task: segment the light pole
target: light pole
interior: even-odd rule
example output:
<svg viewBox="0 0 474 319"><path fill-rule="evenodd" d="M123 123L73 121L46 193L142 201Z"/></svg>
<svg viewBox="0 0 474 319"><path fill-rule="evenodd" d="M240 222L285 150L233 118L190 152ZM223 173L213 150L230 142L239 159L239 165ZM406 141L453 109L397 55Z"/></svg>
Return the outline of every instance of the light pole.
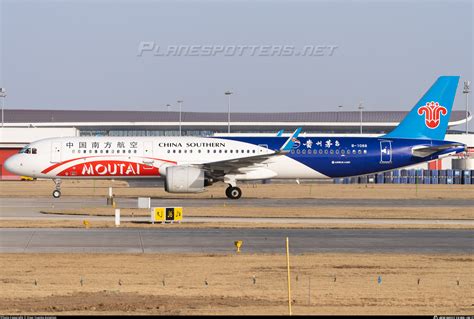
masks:
<svg viewBox="0 0 474 319"><path fill-rule="evenodd" d="M166 104L167 110L169 113L171 105L170 104Z"/></svg>
<svg viewBox="0 0 474 319"><path fill-rule="evenodd" d="M4 100L6 96L6 92L5 88L0 88L0 96L2 99L2 103L1 112L2 124L1 126L3 129L4 125Z"/></svg>
<svg viewBox="0 0 474 319"><path fill-rule="evenodd" d="M358 109L360 110L360 134L362 134L362 114L364 107L363 109L362 102L360 102L359 105Z"/></svg>
<svg viewBox="0 0 474 319"><path fill-rule="evenodd" d="M226 95L228 96L228 133L230 133L230 114L231 104L231 100L230 102L231 97L230 96L234 93L230 91L226 91L225 94Z"/></svg>
<svg viewBox="0 0 474 319"><path fill-rule="evenodd" d="M182 130L181 126L182 120L182 114L181 116L182 110L182 106L183 100L179 100L177 101L179 105L179 136L183 135L182 134Z"/></svg>
<svg viewBox="0 0 474 319"><path fill-rule="evenodd" d="M337 117L336 118L337 122L339 122L339 115L340 109L341 111L343 107L344 106L340 105L338 107Z"/></svg>
<svg viewBox="0 0 474 319"><path fill-rule="evenodd" d="M469 104L470 82L471 83L470 81L464 81L464 85L463 94L467 95L466 96L466 134L470 133L469 132L468 120Z"/></svg>

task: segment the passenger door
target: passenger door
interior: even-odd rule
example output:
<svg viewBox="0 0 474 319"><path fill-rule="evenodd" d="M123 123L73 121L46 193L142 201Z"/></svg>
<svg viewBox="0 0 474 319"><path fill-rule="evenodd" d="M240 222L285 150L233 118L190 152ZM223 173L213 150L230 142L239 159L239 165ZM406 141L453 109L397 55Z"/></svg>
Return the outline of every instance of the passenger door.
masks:
<svg viewBox="0 0 474 319"><path fill-rule="evenodd" d="M392 162L392 152L391 141L380 141L380 152L381 156L380 163L383 164L387 164Z"/></svg>
<svg viewBox="0 0 474 319"><path fill-rule="evenodd" d="M61 162L61 142L52 142L51 147L51 163L56 163Z"/></svg>

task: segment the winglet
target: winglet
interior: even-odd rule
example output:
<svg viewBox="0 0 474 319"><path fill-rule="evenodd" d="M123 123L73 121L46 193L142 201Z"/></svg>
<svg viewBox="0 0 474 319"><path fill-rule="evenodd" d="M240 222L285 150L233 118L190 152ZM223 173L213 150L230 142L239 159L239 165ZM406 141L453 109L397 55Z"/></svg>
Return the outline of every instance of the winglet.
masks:
<svg viewBox="0 0 474 319"><path fill-rule="evenodd" d="M281 137L284 132L284 129L283 129L279 131L278 131L276 135L277 137Z"/></svg>
<svg viewBox="0 0 474 319"><path fill-rule="evenodd" d="M300 127L295 130L295 131L287 140L280 149L281 152L288 152L292 149L295 142L296 142L297 138L303 128Z"/></svg>

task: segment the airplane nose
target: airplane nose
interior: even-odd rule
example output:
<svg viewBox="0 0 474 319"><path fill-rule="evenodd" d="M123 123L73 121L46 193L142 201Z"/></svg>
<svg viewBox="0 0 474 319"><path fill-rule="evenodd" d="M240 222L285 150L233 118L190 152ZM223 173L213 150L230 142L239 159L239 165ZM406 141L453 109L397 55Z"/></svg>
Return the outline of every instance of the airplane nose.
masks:
<svg viewBox="0 0 474 319"><path fill-rule="evenodd" d="M7 159L4 163L4 168L11 173L18 175L20 175L20 172L18 171L19 167L17 159L17 155L13 155L8 158Z"/></svg>

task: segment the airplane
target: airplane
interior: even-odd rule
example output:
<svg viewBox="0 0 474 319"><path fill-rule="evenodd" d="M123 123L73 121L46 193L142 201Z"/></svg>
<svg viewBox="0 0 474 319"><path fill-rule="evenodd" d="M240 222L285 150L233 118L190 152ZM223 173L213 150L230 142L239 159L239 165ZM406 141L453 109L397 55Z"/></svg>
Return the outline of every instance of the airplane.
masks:
<svg viewBox="0 0 474 319"><path fill-rule="evenodd" d="M409 166L464 152L467 145L444 140L453 103L460 76L440 76L393 131L379 137L299 137L302 128L297 128L291 136L283 137L281 133L275 136L173 137L62 137L39 140L27 145L19 153L8 158L4 165L7 170L17 175L53 179L56 186L52 194L56 199L61 196L61 179L112 179L163 178L165 191L172 193L196 193L217 182L227 183L226 196L231 199L239 199L243 193L236 183L243 181L271 179L303 179L334 178L372 174Z"/></svg>

